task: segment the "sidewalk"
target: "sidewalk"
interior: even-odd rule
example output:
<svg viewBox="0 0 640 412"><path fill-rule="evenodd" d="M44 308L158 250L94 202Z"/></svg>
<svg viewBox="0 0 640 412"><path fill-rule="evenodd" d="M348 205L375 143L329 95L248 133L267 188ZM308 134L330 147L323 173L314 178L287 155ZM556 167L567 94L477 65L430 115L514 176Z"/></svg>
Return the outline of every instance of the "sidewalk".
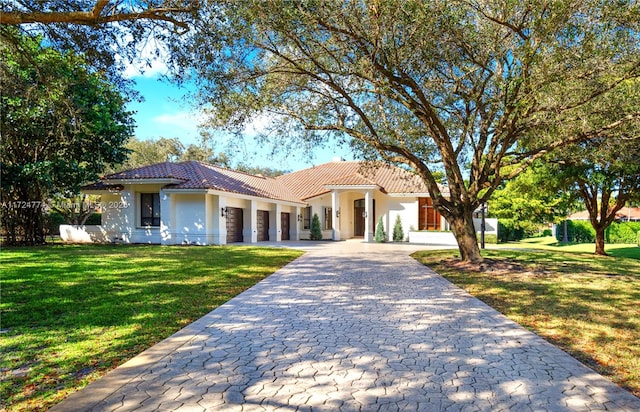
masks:
<svg viewBox="0 0 640 412"><path fill-rule="evenodd" d="M603 411L640 411L640 400L443 279L407 255L425 246L363 244L351 241L308 246L306 254L260 283L57 405L51 411L250 411L254 410L363 411Z"/></svg>

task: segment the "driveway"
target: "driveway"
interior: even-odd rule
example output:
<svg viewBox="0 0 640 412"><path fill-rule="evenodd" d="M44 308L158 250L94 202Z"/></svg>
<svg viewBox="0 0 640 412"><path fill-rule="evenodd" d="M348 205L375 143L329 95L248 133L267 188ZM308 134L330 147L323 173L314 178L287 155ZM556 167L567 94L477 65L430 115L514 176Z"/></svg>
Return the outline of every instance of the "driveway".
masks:
<svg viewBox="0 0 640 412"><path fill-rule="evenodd" d="M407 255L425 246L372 244L350 241L330 243L299 243L308 253L263 281L54 407L53 411L258 411L262 410L355 411L640 411L640 400L442 278Z"/></svg>

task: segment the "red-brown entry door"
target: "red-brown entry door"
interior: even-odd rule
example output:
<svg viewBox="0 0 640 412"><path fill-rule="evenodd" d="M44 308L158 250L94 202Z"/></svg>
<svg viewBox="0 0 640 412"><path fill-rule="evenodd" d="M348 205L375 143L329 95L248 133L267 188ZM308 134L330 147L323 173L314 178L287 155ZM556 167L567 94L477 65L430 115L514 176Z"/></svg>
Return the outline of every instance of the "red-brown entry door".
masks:
<svg viewBox="0 0 640 412"><path fill-rule="evenodd" d="M290 213L283 213L285 212L281 213L281 240L290 240Z"/></svg>

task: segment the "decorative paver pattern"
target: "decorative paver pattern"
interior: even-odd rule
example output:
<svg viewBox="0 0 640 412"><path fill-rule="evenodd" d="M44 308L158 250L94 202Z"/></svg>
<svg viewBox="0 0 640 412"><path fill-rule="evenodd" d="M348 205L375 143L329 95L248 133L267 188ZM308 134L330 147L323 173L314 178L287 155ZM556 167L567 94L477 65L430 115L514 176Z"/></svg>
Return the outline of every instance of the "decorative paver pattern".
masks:
<svg viewBox="0 0 640 412"><path fill-rule="evenodd" d="M54 410L119 411L258 411L262 410L307 411L640 411L640 400L535 335L516 324L409 257L410 247L341 242L330 243L311 251L257 285L56 406Z"/></svg>

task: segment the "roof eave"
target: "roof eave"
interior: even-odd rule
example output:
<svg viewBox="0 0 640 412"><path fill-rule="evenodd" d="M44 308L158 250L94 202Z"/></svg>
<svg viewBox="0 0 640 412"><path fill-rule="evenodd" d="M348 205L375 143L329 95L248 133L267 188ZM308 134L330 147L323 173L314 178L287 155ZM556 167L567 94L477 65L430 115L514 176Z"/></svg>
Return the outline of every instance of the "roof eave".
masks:
<svg viewBox="0 0 640 412"><path fill-rule="evenodd" d="M102 179L102 182L109 184L165 184L163 185L172 184L180 184L185 182L185 179L167 178L130 178L128 179Z"/></svg>

